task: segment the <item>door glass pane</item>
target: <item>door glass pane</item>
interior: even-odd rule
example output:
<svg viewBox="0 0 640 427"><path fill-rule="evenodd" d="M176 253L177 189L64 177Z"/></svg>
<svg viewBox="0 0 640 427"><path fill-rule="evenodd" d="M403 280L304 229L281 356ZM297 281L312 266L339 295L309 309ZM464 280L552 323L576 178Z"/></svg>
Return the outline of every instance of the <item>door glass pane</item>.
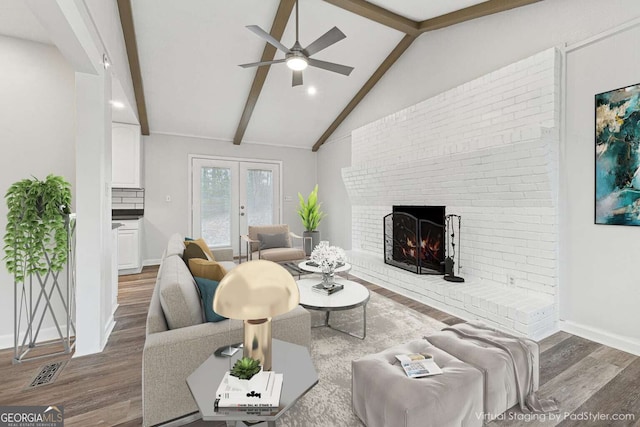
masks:
<svg viewBox="0 0 640 427"><path fill-rule="evenodd" d="M252 169L247 171L246 198L247 210L247 225L264 225L273 224L274 207L273 174L272 170L266 170Z"/></svg>
<svg viewBox="0 0 640 427"><path fill-rule="evenodd" d="M201 211L201 235L210 246L231 246L231 177L232 179L231 169L214 167L201 167L201 201L200 205Z"/></svg>

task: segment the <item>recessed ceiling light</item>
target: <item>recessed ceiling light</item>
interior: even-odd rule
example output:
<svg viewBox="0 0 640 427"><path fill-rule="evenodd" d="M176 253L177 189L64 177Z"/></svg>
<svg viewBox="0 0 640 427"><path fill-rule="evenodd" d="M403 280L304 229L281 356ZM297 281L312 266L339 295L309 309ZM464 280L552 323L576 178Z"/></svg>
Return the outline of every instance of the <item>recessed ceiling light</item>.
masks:
<svg viewBox="0 0 640 427"><path fill-rule="evenodd" d="M121 109L125 108L125 104L122 102L114 100L111 100L110 103L111 104L113 108L120 109Z"/></svg>
<svg viewBox="0 0 640 427"><path fill-rule="evenodd" d="M313 86L309 86L307 90L308 95L312 95L312 96L316 94L317 93L317 89Z"/></svg>

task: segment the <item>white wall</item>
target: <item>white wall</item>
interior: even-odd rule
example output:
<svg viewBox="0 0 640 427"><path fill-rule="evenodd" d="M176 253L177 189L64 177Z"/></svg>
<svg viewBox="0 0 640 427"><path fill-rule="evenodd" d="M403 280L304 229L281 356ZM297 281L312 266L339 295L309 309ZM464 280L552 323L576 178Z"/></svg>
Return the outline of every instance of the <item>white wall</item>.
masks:
<svg viewBox="0 0 640 427"><path fill-rule="evenodd" d="M633 0L617 0L605 2L597 0L546 0L525 7L475 20L421 36L387 73L350 116L337 130L332 139L343 139L342 144L347 143L352 130L513 62L550 47L575 43L640 17L640 2ZM593 68L591 62L585 67L571 69L573 63L588 63L576 53L568 58L568 88L576 84L587 90L581 110L588 129L577 129L581 140L587 138L587 149L567 139L567 153L575 151L577 163L568 165L561 161L562 176L567 177L563 167L578 172L573 178L585 186L571 198L571 203L579 203L566 214L567 202L561 206L561 217L572 223L575 211L584 209L576 228L561 234L562 255L560 277L561 301L560 313L565 328L577 322L582 326L569 330L637 352L637 329L631 330L638 322L637 308L629 308L633 301L638 301L638 286L631 283L634 250L637 246L633 227L593 226L593 95L599 91L634 83L638 78L627 78L627 73L637 73L637 68L617 66L619 56L632 56L624 59L636 64L635 41L623 46L619 40L614 48L602 51L598 48L591 53L590 62L594 60L596 51L601 55L599 67ZM582 255L591 249L604 254L603 258L568 256L573 250ZM566 239L568 234L579 235L578 224L588 231L575 242ZM596 298L595 289L608 289L613 284L611 296ZM325 200L326 205L343 203L343 199L332 200L330 193ZM318 162L318 170L327 167L322 160ZM577 182L567 181L567 185L577 189ZM566 108L569 115L574 114L571 103ZM570 125L568 137L576 130ZM616 85L615 80L631 80ZM590 276L597 269L598 273Z"/></svg>
<svg viewBox="0 0 640 427"><path fill-rule="evenodd" d="M198 154L215 156L270 160L279 160L283 162L281 177L283 184L283 199L290 197L290 201L283 201L283 222L289 224L291 231L301 234L304 230L296 211L298 203L298 192L307 195L316 183L316 163L315 154L311 150L244 143L238 146L228 141L159 134L153 134L143 138L144 150L145 190L144 238L143 251L143 258L147 264L156 262L160 259L170 234L177 232L188 236L190 210L188 189L190 178L188 174L189 163L188 158L189 154ZM171 196L171 202L165 201L167 195Z"/></svg>
<svg viewBox="0 0 640 427"><path fill-rule="evenodd" d="M100 39L95 43L98 45L102 44L109 58L113 72L117 77L126 98L126 101L138 118L137 107L125 44L119 15L118 6L116 1L93 0L84 0L84 1L99 34Z"/></svg>
<svg viewBox="0 0 640 427"><path fill-rule="evenodd" d="M325 143L317 153L317 164L323 166L318 168L319 200L323 203L322 210L327 215L320 224L319 228L322 240L329 240L332 245L336 245L347 250L351 249L351 204L342 178L341 169L351 165L351 148L348 137L343 140L335 140Z"/></svg>
<svg viewBox="0 0 640 427"><path fill-rule="evenodd" d="M9 186L16 181L33 176L42 179L51 173L63 176L75 187L74 71L54 46L0 36L0 91L2 98L0 105L0 179L0 192L3 197ZM7 272L3 261L0 268L0 348L13 347L13 277ZM4 236L7 210L4 199L0 204L0 230ZM40 338L53 338L56 330L50 330ZM53 324L48 320L43 328L49 329ZM4 258L4 251L0 249L0 256Z"/></svg>
<svg viewBox="0 0 640 427"><path fill-rule="evenodd" d="M421 35L385 75L375 87L335 132L332 139L348 136L352 130L485 74L554 46L579 41L640 16L640 2L632 0L546 0L523 7L478 19Z"/></svg>
<svg viewBox="0 0 640 427"><path fill-rule="evenodd" d="M566 136L562 174L565 184L565 205L563 209L562 258L563 264L560 301L563 326L568 331L626 349L640 355L640 311L638 307L640 300L640 281L637 268L640 251L640 228L631 226L594 225L594 158L595 154L594 95L618 88L640 83L640 52L637 48L640 32L640 21L636 27L602 38L592 43L569 48L566 57L567 84L566 89Z"/></svg>
<svg viewBox="0 0 640 427"><path fill-rule="evenodd" d="M352 132L352 166L343 169L342 174L352 207L352 251L350 258L356 275L370 268L359 260L372 257L382 261L384 254L383 217L392 212L392 205L421 205L446 206L446 213L462 215L462 225L456 260L463 276L475 287L474 295L486 301L485 307L469 298L462 303L451 294L442 293L440 277L435 284L426 278L406 281L396 268L387 266L388 276L376 281L383 286L395 286L411 292L419 297L435 300L445 311L464 310L464 319L481 319L508 330L539 337L557 330L558 240L558 168L560 81L560 56L556 49L547 50L502 68L364 126ZM536 316L498 316L500 309L507 314L513 301L502 299L508 286L520 303L540 300L529 308Z"/></svg>
<svg viewBox="0 0 640 427"><path fill-rule="evenodd" d="M420 36L385 75L351 114L338 128L329 140L341 145L349 145L352 131L364 125L422 101L485 74L549 48L579 41L640 16L640 2L633 0L615 0L604 2L600 0L545 0L527 6L463 23ZM336 198L326 192L323 200L327 209L345 205L345 200L336 193ZM318 170L332 169L333 157L318 155ZM340 234L342 229L334 229L331 223L326 223L323 232L330 236ZM351 228L350 218L344 218L348 223L343 226ZM343 154L351 149L340 147Z"/></svg>

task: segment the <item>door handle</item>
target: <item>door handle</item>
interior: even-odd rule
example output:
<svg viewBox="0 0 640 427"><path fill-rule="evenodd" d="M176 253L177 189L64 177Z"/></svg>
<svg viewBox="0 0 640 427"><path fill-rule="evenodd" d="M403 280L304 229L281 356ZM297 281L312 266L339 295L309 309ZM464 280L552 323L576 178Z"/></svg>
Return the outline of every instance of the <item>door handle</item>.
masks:
<svg viewBox="0 0 640 427"><path fill-rule="evenodd" d="M241 215L239 216L243 216L246 214L243 212L239 214Z"/></svg>
<svg viewBox="0 0 640 427"><path fill-rule="evenodd" d="M240 209L244 209L245 208L242 204L240 207Z"/></svg>

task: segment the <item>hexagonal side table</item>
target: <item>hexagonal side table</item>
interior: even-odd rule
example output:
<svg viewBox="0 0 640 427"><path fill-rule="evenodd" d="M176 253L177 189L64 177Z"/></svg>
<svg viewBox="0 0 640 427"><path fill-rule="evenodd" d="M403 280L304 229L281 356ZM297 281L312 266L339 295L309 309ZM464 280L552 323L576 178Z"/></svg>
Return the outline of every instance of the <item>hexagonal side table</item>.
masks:
<svg viewBox="0 0 640 427"><path fill-rule="evenodd" d="M225 421L232 426L238 421L261 422L268 422L268 427L275 427L276 421L308 391L318 383L318 377L307 348L294 344L274 339L272 339L272 368L274 372L283 373L283 384L279 408L220 408L216 411L214 407L215 393L224 375L243 353L239 352L231 358L212 355L187 378L188 385L204 421Z"/></svg>

